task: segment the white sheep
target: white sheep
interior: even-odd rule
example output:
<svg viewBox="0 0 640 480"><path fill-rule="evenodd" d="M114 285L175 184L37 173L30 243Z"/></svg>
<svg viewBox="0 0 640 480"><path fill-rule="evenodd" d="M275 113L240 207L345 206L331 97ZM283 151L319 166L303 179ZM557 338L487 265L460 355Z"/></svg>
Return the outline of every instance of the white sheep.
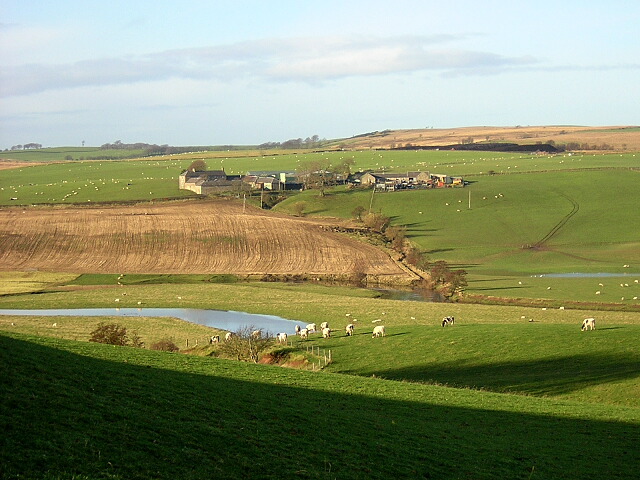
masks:
<svg viewBox="0 0 640 480"><path fill-rule="evenodd" d="M325 328L329 328L329 323L325 321L326 322L322 322L320 326L321 330L324 330Z"/></svg>
<svg viewBox="0 0 640 480"><path fill-rule="evenodd" d="M215 336L211 336L209 343L212 344L221 342L220 341L220 336L218 335L213 335Z"/></svg>
<svg viewBox="0 0 640 480"><path fill-rule="evenodd" d="M583 320L581 329L582 331L586 331L587 329L592 330L596 329L595 328L595 318L591 317L592 318L587 318Z"/></svg>
<svg viewBox="0 0 640 480"><path fill-rule="evenodd" d="M308 337L308 329L305 328L300 330L300 338L306 340Z"/></svg>
<svg viewBox="0 0 640 480"><path fill-rule="evenodd" d="M296 324L295 327L295 334L298 335L300 334L301 329L300 325Z"/></svg>
<svg viewBox="0 0 640 480"><path fill-rule="evenodd" d="M225 341L230 341L234 335L234 333L232 332L227 332L225 336Z"/></svg>
<svg viewBox="0 0 640 480"><path fill-rule="evenodd" d="M384 325L379 325L373 328L372 338L380 337L384 337L385 335L385 329Z"/></svg>
<svg viewBox="0 0 640 480"><path fill-rule="evenodd" d="M283 332L284 333L278 333L277 335L277 339L278 343L286 343L287 341L287 334Z"/></svg>
<svg viewBox="0 0 640 480"><path fill-rule="evenodd" d="M315 323L311 323L307 325L306 328L308 334L311 333L315 333L317 329L317 328Z"/></svg>
<svg viewBox="0 0 640 480"><path fill-rule="evenodd" d="M323 338L330 338L331 334L331 329L327 327L326 327L322 329L322 332Z"/></svg>
<svg viewBox="0 0 640 480"><path fill-rule="evenodd" d="M354 332L354 328L355 328L353 324L348 324L345 328L345 332L347 336L352 336Z"/></svg>

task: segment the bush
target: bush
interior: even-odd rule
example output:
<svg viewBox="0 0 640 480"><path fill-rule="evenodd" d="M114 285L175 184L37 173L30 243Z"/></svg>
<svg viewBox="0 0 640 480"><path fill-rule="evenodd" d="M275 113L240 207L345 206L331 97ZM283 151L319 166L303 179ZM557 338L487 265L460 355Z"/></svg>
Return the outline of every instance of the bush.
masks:
<svg viewBox="0 0 640 480"><path fill-rule="evenodd" d="M364 224L369 228L375 232L381 234L385 232L390 223L390 218L383 215L379 213L368 213L363 219Z"/></svg>
<svg viewBox="0 0 640 480"><path fill-rule="evenodd" d="M179 348L171 339L165 338L151 345L150 348L152 350L168 352L178 352Z"/></svg>
<svg viewBox="0 0 640 480"><path fill-rule="evenodd" d="M114 345L125 346L128 344L127 329L124 327L114 323L107 324L100 322L95 330L92 331L89 341L98 343Z"/></svg>
<svg viewBox="0 0 640 480"><path fill-rule="evenodd" d="M90 334L91 336L89 340L91 342L122 346L130 346L140 348L144 348L144 343L136 331L133 331L131 337L128 336L126 327L113 323L107 324L100 322L94 330Z"/></svg>

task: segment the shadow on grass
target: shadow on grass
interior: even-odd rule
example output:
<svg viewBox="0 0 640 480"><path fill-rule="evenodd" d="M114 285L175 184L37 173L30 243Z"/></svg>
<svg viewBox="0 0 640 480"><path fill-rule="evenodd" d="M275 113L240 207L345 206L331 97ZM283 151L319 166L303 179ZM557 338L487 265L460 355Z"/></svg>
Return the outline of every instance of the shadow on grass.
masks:
<svg viewBox="0 0 640 480"><path fill-rule="evenodd" d="M1 478L78 478L147 479L256 478L361 479L414 478L528 479L534 471L534 478L574 479L635 478L640 460L640 425L623 421L584 419L589 415L609 415L606 407L585 407L573 418L566 416L564 405L539 399L465 391L341 375L305 372L135 349L29 337L12 338L0 334L0 423L3 427L0 455ZM442 455L442 444L455 444L456 455Z"/></svg>
<svg viewBox="0 0 640 480"><path fill-rule="evenodd" d="M640 363L637 356L627 355L611 355L595 353L547 359L508 362L483 365L472 364L461 361L417 365L395 369L390 369L377 372L382 378L442 384L461 387L476 387L481 385L483 389L499 392L515 392L532 395L560 395L580 390L590 386L621 381L640 377Z"/></svg>

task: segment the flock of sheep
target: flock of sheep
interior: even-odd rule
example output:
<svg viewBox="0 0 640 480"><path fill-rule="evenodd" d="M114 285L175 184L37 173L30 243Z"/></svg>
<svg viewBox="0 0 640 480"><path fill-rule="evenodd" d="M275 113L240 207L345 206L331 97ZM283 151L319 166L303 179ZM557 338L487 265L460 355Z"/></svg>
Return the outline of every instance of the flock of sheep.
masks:
<svg viewBox="0 0 640 480"><path fill-rule="evenodd" d="M323 338L330 338L333 330L329 327L329 323L325 321L321 323L319 331L315 323L310 323L304 328L300 327L300 325L296 325L295 330L295 334L300 336L302 340L308 339L310 334L318 332L321 332ZM385 328L383 325L379 325L374 328L372 338L376 337L385 336ZM352 336L355 330L355 326L353 323L349 323L345 328L345 332L346 336ZM280 342L281 335L284 335L284 342L286 342L286 334L279 333L276 337Z"/></svg>
<svg viewBox="0 0 640 480"><path fill-rule="evenodd" d="M322 322L318 331L316 323L307 324L305 328L300 327L300 325L295 325L295 335L300 337L303 340L307 340L310 334L321 332L323 338L330 338L332 330L329 326L329 322ZM595 330L595 318L591 317L583 320L581 328L582 331L591 330ZM386 336L385 325L376 325L373 329L372 338L382 337ZM452 316L444 316L441 323L442 327L451 326L455 324L455 318ZM288 336L286 332L276 333L275 338L277 342L286 344L288 340ZM345 328L346 336L353 336L355 329L355 324L349 323ZM219 335L211 336L210 343L219 343L221 339ZM233 332L227 332L224 339L228 341L235 335ZM260 337L263 333L259 330L252 332L252 336L256 337ZM531 318L529 321L533 321Z"/></svg>

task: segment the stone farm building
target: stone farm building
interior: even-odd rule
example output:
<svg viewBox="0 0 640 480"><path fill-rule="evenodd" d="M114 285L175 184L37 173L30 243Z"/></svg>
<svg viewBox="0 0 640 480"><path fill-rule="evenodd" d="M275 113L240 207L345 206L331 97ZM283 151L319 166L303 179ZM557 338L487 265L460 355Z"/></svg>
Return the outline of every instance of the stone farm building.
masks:
<svg viewBox="0 0 640 480"><path fill-rule="evenodd" d="M411 188L439 188L464 186L464 180L460 177L456 177L439 174L431 174L427 172L386 173L366 172L356 178L355 182L361 185L369 186L374 185L376 189L383 190L395 190Z"/></svg>
<svg viewBox="0 0 640 480"><path fill-rule="evenodd" d="M200 171L190 169L179 175L179 188L189 190L202 195L232 191L269 190L274 191L294 189L300 188L300 184L295 172L267 172L263 171L257 172L249 172L245 175L228 175L222 170Z"/></svg>

